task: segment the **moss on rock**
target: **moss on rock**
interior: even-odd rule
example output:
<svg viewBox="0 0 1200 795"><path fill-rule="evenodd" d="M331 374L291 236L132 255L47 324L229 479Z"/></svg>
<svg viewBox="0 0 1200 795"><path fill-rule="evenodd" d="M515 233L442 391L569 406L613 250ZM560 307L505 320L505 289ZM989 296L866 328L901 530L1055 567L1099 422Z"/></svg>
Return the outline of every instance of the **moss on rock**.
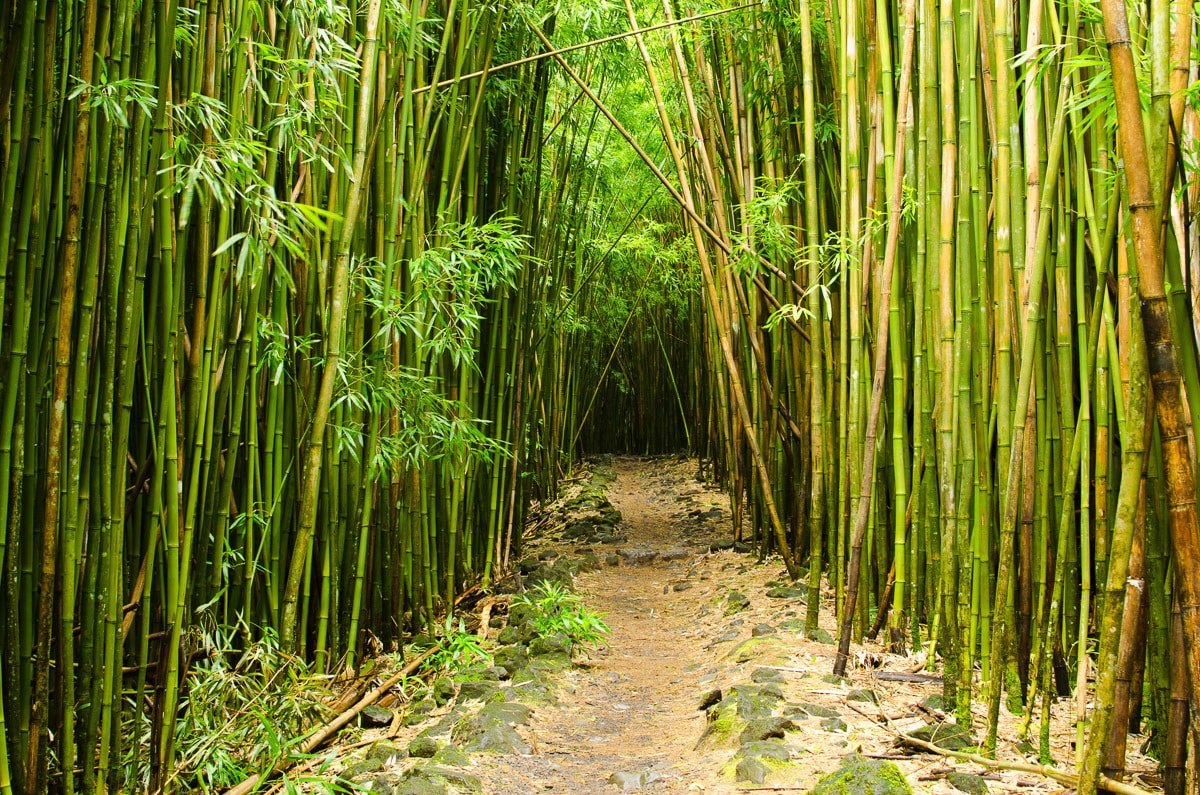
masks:
<svg viewBox="0 0 1200 795"><path fill-rule="evenodd" d="M856 754L849 754L836 771L823 777L811 791L809 795L912 795L911 787L903 774L895 764L884 760L869 759Z"/></svg>

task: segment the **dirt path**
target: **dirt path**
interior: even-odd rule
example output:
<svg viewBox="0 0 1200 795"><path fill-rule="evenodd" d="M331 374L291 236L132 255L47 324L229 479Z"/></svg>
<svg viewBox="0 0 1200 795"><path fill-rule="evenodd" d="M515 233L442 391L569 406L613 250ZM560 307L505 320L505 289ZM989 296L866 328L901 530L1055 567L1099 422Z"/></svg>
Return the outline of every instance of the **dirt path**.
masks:
<svg viewBox="0 0 1200 795"><path fill-rule="evenodd" d="M433 758L436 789L413 779L424 760L389 758L371 792L436 793L475 790L491 795L555 792L583 795L639 790L653 793L775 791L807 791L852 751L894 761L915 792L954 795L948 778L970 773L974 786L1036 795L1062 791L1057 784L1025 774L999 773L929 755L912 755L898 747L882 716L901 731L918 732L943 719L940 681L894 681L894 675L917 671L924 659L886 655L875 647L855 654L848 680L830 676L834 654L832 593L822 594L821 628L812 639L803 631L807 591L787 581L783 565L728 548L730 519L727 497L696 478L696 463L684 459L615 459L601 463L533 526L522 560L532 566L580 559L594 553L603 565L575 577L575 589L592 609L602 612L611 631L607 646L554 675L552 703L528 700L514 682L486 685L504 701L525 701L532 709L515 728L524 747L513 753L473 751L456 762ZM1059 765L1069 768L1073 759L1072 702L1055 704L1051 749ZM583 531L583 539L570 540L569 526L595 502L598 482L622 521ZM1037 749L1017 739L1020 718L1002 711L1000 758L1036 762ZM444 725L460 725L472 708L461 696L438 711ZM469 787L445 785L446 764L457 765ZM976 702L974 727L963 743L978 742L985 706ZM396 738L401 749L426 728L420 723ZM1130 770L1147 773L1153 762L1131 754ZM1037 743L1036 721L1029 736Z"/></svg>
<svg viewBox="0 0 1200 795"><path fill-rule="evenodd" d="M681 495L691 464L658 462L657 467L630 460L614 461L616 480L607 488L610 501L622 512L628 541L621 549L635 555L647 550L668 558L645 565L621 565L579 575L575 587L591 607L603 613L610 630L609 647L594 654L564 680L559 707L539 710L531 732L535 756L498 758L482 768L486 792L504 795L550 790L577 793L612 792L617 788L608 781L614 773L647 774L655 792L696 791L701 782L707 792L733 791L711 780L712 768L720 764L712 755L692 751L705 726L704 713L697 709L697 693L715 680L709 647L715 633L702 615L709 600L719 596L719 584L697 567L709 564L697 555L708 550L707 533L700 527L693 547L680 546L678 530L683 509L708 511L715 532L724 498L693 482ZM684 582L691 586L677 592L673 587ZM536 543L533 553L552 545Z"/></svg>

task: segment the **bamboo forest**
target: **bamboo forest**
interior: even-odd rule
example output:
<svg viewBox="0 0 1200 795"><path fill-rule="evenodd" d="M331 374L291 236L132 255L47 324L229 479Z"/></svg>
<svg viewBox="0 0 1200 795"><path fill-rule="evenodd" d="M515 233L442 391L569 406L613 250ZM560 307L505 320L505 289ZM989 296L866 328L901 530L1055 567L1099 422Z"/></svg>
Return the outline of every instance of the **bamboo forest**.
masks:
<svg viewBox="0 0 1200 795"><path fill-rule="evenodd" d="M1200 406L1200 124L1200 44L1190 0L0 0L0 734L0 793L691 791L826 790L827 755L902 771L887 793L953 792L937 765L977 772L982 792L1200 793L1200 490L1194 403ZM687 690L654 718L652 696L622 695L591 735L649 720L642 760L678 729L692 735L658 749L677 765L621 774L615 745L590 785L562 783L538 759L570 735L555 728L621 658L622 638L675 616L674 640L650 651L630 682ZM379 737L403 751L373 765L365 785L345 761ZM555 676L574 682L529 711L512 695ZM446 760L474 721L485 730L470 764ZM628 540L647 510L663 542ZM500 735L520 750L507 762L484 744ZM563 750L556 764L584 765L583 752ZM652 607L620 608L632 588ZM461 712L473 692L483 712Z"/></svg>

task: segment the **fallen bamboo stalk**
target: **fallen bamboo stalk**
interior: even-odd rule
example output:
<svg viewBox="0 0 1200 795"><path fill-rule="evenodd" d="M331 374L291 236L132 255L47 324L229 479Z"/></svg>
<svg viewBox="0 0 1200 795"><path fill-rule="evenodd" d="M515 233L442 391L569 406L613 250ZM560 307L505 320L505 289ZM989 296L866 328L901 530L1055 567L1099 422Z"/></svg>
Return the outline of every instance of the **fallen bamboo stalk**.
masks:
<svg viewBox="0 0 1200 795"><path fill-rule="evenodd" d="M345 726L364 709L372 704L405 677L413 673L430 657L438 650L436 646L427 650L375 688L362 697L358 702L311 735L301 744L298 754L309 754ZM284 759L274 763L268 771L251 776L236 786L226 791L226 795L247 795L257 789L260 784L292 766L294 760Z"/></svg>
<svg viewBox="0 0 1200 795"><path fill-rule="evenodd" d="M1078 775L1047 766L1023 762L1011 762L988 758L976 753L950 750L920 739L899 730L893 726L889 717L881 711L882 725L907 744L941 756L969 761L991 769L1029 773L1042 776L1058 782L1070 788L1077 788L1079 779ZM1098 780L1100 788L1119 795L1153 795L1150 791L1100 775ZM856 707L851 702L845 702L848 707L866 718L875 719Z"/></svg>

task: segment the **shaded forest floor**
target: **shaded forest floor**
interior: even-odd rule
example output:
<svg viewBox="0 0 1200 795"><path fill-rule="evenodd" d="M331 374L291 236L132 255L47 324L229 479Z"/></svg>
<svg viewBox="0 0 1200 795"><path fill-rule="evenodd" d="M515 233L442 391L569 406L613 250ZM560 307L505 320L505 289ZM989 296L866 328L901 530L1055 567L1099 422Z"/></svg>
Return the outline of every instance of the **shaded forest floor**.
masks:
<svg viewBox="0 0 1200 795"><path fill-rule="evenodd" d="M564 666L531 664L529 671L505 680L486 672L465 678L429 704L426 717L390 734L378 747L345 759L348 777L373 792L424 793L475 791L496 795L544 792L599 793L635 790L668 793L808 790L852 752L895 762L915 792L948 793L985 787L991 791L1062 792L1060 784L1029 774L985 769L898 746L894 730L932 733L940 745L961 746L980 741L984 704L976 704L975 728L967 737L941 724L941 681L887 681L885 677L916 672L923 659L882 654L875 645L852 661L847 680L830 676L835 653L832 593L824 594L820 631L810 640L803 631L806 591L790 587L781 564L728 548L729 498L698 479L694 460L614 458L595 465L568 488L563 499L533 516L520 568L530 576L567 561L587 561L573 582L588 606L604 614L610 630L607 646ZM1055 705L1051 750L1059 767L1073 769L1073 701ZM1037 762L1035 747L1018 741L1019 718L1003 711L999 757L1008 761ZM1153 761L1132 753L1129 763L1134 783L1154 788ZM596 524L597 495L603 490L599 513L621 511L617 524ZM513 658L500 648L495 662ZM1036 746L1037 721L1029 733Z"/></svg>

